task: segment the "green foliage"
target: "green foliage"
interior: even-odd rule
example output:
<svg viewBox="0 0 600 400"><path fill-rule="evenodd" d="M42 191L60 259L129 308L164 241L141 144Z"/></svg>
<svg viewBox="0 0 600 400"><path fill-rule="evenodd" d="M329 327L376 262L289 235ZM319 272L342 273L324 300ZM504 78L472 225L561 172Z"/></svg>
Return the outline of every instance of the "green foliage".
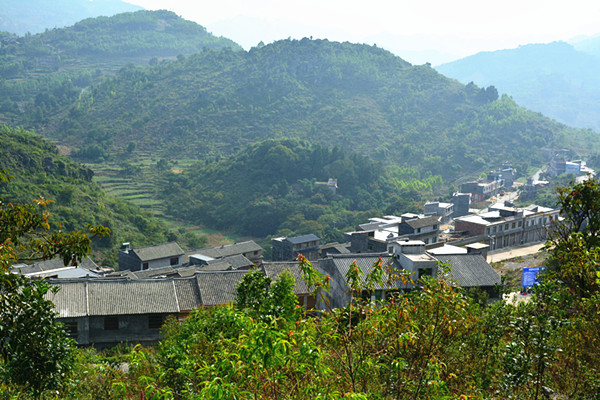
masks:
<svg viewBox="0 0 600 400"><path fill-rule="evenodd" d="M272 319L281 318L288 320L295 320L298 316L298 301L294 293L295 280L289 271L285 271L273 282L270 278L266 277L261 270L256 269L245 275L236 288L236 304L239 309L246 310L254 317L268 322Z"/></svg>
<svg viewBox="0 0 600 400"><path fill-rule="evenodd" d="M110 253L116 252L121 242L136 242L140 244L165 242L168 234L167 228L155 219L137 207L107 195L95 184L91 182L93 174L91 170L59 154L56 147L36 135L21 128L11 128L0 124L0 139L3 145L0 149L0 169L10 170L14 178L9 182L0 182L0 195L6 203L21 204L31 203L35 200L42 198L41 202L46 204L46 211L60 221L60 225L51 218L47 223L56 230L71 231L90 225L104 225L112 230L112 236L94 238L92 242L97 255L106 257L103 263L114 266L114 261L109 258ZM49 201L42 199L54 199Z"/></svg>

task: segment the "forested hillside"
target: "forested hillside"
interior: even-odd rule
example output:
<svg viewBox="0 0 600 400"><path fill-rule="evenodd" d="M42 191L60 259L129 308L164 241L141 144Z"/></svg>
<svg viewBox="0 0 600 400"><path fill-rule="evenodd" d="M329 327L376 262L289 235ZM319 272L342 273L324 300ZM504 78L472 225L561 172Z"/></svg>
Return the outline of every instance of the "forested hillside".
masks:
<svg viewBox="0 0 600 400"><path fill-rule="evenodd" d="M105 194L99 186L92 182L93 171L59 154L55 146L36 135L19 128L15 129L0 125L0 169L5 169L13 178L8 182L0 182L0 197L7 203L28 203L40 197L53 200L47 208L55 216L52 221L60 221L62 230L79 230L90 224L101 224L111 229L111 236L95 240L93 245L97 262L114 266L119 245L123 242L133 242L137 245L158 243L176 239L161 222L136 206Z"/></svg>
<svg viewBox="0 0 600 400"><path fill-rule="evenodd" d="M331 150L319 145L291 139L266 140L250 145L230 157L189 167L183 174L166 173L160 183L160 198L164 200L167 214L182 220L199 221L219 229L261 237L277 233L286 235L315 233L326 241L343 241L342 232L354 230L355 226L366 221L370 217L387 214L419 211L421 193L431 194L442 187L442 179L438 176L421 177L415 170L386 169L381 165L355 153L346 153L337 146ZM329 178L336 178L338 187L335 192L325 185Z"/></svg>
<svg viewBox="0 0 600 400"><path fill-rule="evenodd" d="M598 41L590 40L582 42L576 47L563 42L557 42L546 44L532 44L513 49L479 53L469 57L436 67L438 71L463 83L474 82L479 85L495 85L500 92L509 94L520 105L548 116L568 125L600 131L600 115L596 106L600 100L600 78L597 73L600 68L600 59L597 51Z"/></svg>
<svg viewBox="0 0 600 400"><path fill-rule="evenodd" d="M547 146L570 147L582 152L598 144L597 135L571 129L518 107L508 96L498 99L495 88L480 89L474 85L464 85L444 77L428 66L413 66L377 47L305 39L300 41L286 40L246 52L206 51L174 62L162 63L153 67L125 67L113 78L84 92L67 116L46 126L46 133L82 150L89 162L102 153L85 151L88 146L98 146L105 155L117 152L133 140L139 150L151 149L165 159L188 157L204 159L208 156L227 154L255 141L279 137L293 137L353 151L400 166L408 166L450 179L481 172L504 161L514 162L522 170L542 162L540 148Z"/></svg>
<svg viewBox="0 0 600 400"><path fill-rule="evenodd" d="M110 17L89 18L67 28L49 30L43 33L21 37L0 32L0 92L4 94L0 100L0 122L22 125L31 128L43 128L44 123L52 123L53 119L84 95L87 87L113 73L128 63L140 64L157 63L162 59L202 52L205 48L218 49L227 47L239 50L239 46L228 39L213 36L203 27L193 22L185 20L168 11L141 11L133 13L125 13Z"/></svg>

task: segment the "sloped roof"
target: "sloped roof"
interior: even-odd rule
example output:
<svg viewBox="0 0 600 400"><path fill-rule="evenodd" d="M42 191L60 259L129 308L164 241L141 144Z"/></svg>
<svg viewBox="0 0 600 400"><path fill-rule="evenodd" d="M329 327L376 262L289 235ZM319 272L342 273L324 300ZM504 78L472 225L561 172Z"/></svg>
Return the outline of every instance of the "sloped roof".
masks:
<svg viewBox="0 0 600 400"><path fill-rule="evenodd" d="M321 239L317 236L313 234L308 234L306 235L299 236L293 237L288 237L287 239L290 243L295 244L306 243L304 242L320 241Z"/></svg>
<svg viewBox="0 0 600 400"><path fill-rule="evenodd" d="M221 263L228 263L231 269L238 269L253 266L253 262L248 259L241 254L234 255L225 257L215 260L208 261L208 265L210 266L214 264Z"/></svg>
<svg viewBox="0 0 600 400"><path fill-rule="evenodd" d="M200 249L194 252L196 253L211 257L216 259L234 255L242 254L250 252L262 250L262 247L261 247L253 241L245 241L247 242L242 242L223 246Z"/></svg>
<svg viewBox="0 0 600 400"><path fill-rule="evenodd" d="M501 283L501 278L487 262L481 254L458 254L456 255L437 255L436 258L443 262L450 264L451 274L452 278L456 281L459 286L465 287L493 286Z"/></svg>
<svg viewBox="0 0 600 400"><path fill-rule="evenodd" d="M415 229L434 225L439 224L440 217L438 216L427 216L429 217L411 219L405 221L408 225Z"/></svg>
<svg viewBox="0 0 600 400"><path fill-rule="evenodd" d="M190 311L195 308L199 307L202 303L200 294L197 283L195 278L193 279L174 279L174 285L180 311Z"/></svg>
<svg viewBox="0 0 600 400"><path fill-rule="evenodd" d="M184 255L184 252L179 245L175 242L168 243L162 244L139 248L131 249L130 251L135 253L141 261L149 261L159 259Z"/></svg>
<svg viewBox="0 0 600 400"><path fill-rule="evenodd" d="M172 280L112 280L108 281L87 281L89 315L115 315L161 313L179 313L178 303Z"/></svg>
<svg viewBox="0 0 600 400"><path fill-rule="evenodd" d="M132 272L133 277L136 279L146 279L154 277L172 275L175 271L174 267L169 266L165 266L167 267L153 268Z"/></svg>
<svg viewBox="0 0 600 400"><path fill-rule="evenodd" d="M393 257L386 253L376 254L378 253L371 253L367 254L332 255L325 259L319 260L319 263L331 263L339 272L341 277L345 277L354 261L359 268L362 270L361 282L363 285L366 281L366 277L372 270L376 262L381 258L383 262L384 275L382 279L384 284L383 286L378 284L375 285L375 289L393 289L402 287L399 281L389 284L388 279L387 269L390 268L400 271L402 270L401 266L397 263Z"/></svg>
<svg viewBox="0 0 600 400"><path fill-rule="evenodd" d="M294 293L297 295L303 295L307 294L311 291L308 287L302 276L299 266L298 262L294 261L295 262L266 262L262 264L261 268L263 272L266 276L270 278L274 281L286 270L290 272L294 278L295 282Z"/></svg>
<svg viewBox="0 0 600 400"><path fill-rule="evenodd" d="M63 269L69 267L69 265L65 266L62 258L58 258L50 260L40 261L30 265L25 265L18 268L14 268L14 270L19 272L24 275L44 272L59 269ZM92 259L85 257L78 265L78 266L85 269L93 270L99 267Z"/></svg>
<svg viewBox="0 0 600 400"><path fill-rule="evenodd" d="M58 285L60 289L57 293L52 293L48 292L44 297L54 303L54 309L60 318L73 317L80 317L88 315L86 281L66 283Z"/></svg>
<svg viewBox="0 0 600 400"><path fill-rule="evenodd" d="M231 303L235 300L236 294L236 287L249 270L243 270L241 271L215 271L199 272L195 275L203 305L206 306L212 306Z"/></svg>

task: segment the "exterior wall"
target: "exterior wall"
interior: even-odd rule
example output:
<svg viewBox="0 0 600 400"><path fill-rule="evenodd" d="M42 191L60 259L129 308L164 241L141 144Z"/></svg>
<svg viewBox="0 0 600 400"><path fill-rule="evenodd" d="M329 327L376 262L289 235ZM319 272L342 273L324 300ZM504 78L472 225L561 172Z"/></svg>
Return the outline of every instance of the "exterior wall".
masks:
<svg viewBox="0 0 600 400"><path fill-rule="evenodd" d="M114 330L104 330L105 316L95 316L89 317L89 339L87 343L79 343L82 344L91 344L98 347L109 347L121 343L129 342L138 343L150 343L158 341L161 338L160 333L160 329L149 329L149 322L150 315L121 315L116 317L118 318L118 329ZM168 314L163 315L164 319Z"/></svg>
<svg viewBox="0 0 600 400"><path fill-rule="evenodd" d="M126 270L137 271L141 269L141 262L139 258L131 251L127 252L121 250L119 251L118 260L119 270Z"/></svg>
<svg viewBox="0 0 600 400"><path fill-rule="evenodd" d="M485 226L483 225L472 223L467 221L455 220L455 231L467 231L470 236L483 235L485 234Z"/></svg>
<svg viewBox="0 0 600 400"><path fill-rule="evenodd" d="M272 255L273 261L292 261L296 259L299 252L309 260L315 260L319 258L319 241L313 241L296 244L291 243L288 239L279 241L277 240L272 241L273 248Z"/></svg>
<svg viewBox="0 0 600 400"><path fill-rule="evenodd" d="M453 216L454 218L467 215L469 214L470 197L468 194L458 193L453 196L454 211Z"/></svg>

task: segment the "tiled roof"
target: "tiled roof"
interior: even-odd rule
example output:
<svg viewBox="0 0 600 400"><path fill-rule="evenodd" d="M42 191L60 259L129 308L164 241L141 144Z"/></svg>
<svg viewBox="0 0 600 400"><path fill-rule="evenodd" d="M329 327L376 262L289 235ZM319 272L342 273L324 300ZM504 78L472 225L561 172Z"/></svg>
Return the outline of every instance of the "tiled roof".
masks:
<svg viewBox="0 0 600 400"><path fill-rule="evenodd" d="M370 272L377 261L382 257L384 274L383 279L384 286L379 285L375 285L375 289L393 289L401 286L398 281L390 285L388 282L388 275L384 272L389 268L393 268L401 271L401 268L389 254L385 253L378 254L374 253L369 254L333 255L326 259L320 260L319 262L328 263L326 262L332 263L344 279L354 261L361 270L362 272L361 283L365 284L366 279L366 275Z"/></svg>
<svg viewBox="0 0 600 400"><path fill-rule="evenodd" d="M176 294L177 296L179 308L182 311L190 311L195 308L199 307L201 304L201 298L197 283L195 278L193 279L173 279Z"/></svg>
<svg viewBox="0 0 600 400"><path fill-rule="evenodd" d="M47 271L58 269L63 269L69 266L64 266L64 262L62 258L55 259L42 261L37 262L28 266L24 266L14 270L18 270L23 275L42 272ZM99 267L94 263L94 261L88 258L84 258L79 264L78 266L84 269L93 270Z"/></svg>
<svg viewBox="0 0 600 400"><path fill-rule="evenodd" d="M294 278L295 282L294 293L297 295L301 295L308 294L310 291L302 276L301 270L300 270L298 262L267 262L263 263L261 267L266 276L270 278L274 281L286 270L290 272Z"/></svg>
<svg viewBox="0 0 600 400"><path fill-rule="evenodd" d="M501 278L480 254L463 254L461 255L437 255L436 258L446 263L450 264L452 278L456 281L459 286L464 287L493 286L501 283Z"/></svg>
<svg viewBox="0 0 600 400"><path fill-rule="evenodd" d="M146 279L159 276L164 276L169 275L174 273L174 268L170 266L165 266L167 267L153 268L132 272L135 279Z"/></svg>
<svg viewBox="0 0 600 400"><path fill-rule="evenodd" d="M207 262L209 266L219 263L226 263L230 265L231 269L237 270L238 269L252 266L253 262L248 259L241 254L229 256L223 258Z"/></svg>
<svg viewBox="0 0 600 400"><path fill-rule="evenodd" d="M129 250L135 253L141 261L149 261L159 259L184 255L184 252L176 242L171 242L169 243L139 248Z"/></svg>
<svg viewBox="0 0 600 400"><path fill-rule="evenodd" d="M439 224L439 221L440 217L438 216L429 216L429 217L410 219L412 220L407 220L406 223L410 226L415 229L417 228L421 228L434 225Z"/></svg>
<svg viewBox="0 0 600 400"><path fill-rule="evenodd" d="M48 292L45 296L45 298L52 301L55 306L54 308L60 318L72 317L80 317L88 315L86 281L83 282L74 282L57 285L61 289L56 293Z"/></svg>
<svg viewBox="0 0 600 400"><path fill-rule="evenodd" d="M161 313L175 313L180 312L172 280L112 280L108 281L87 281L89 315L115 315Z"/></svg>
<svg viewBox="0 0 600 400"><path fill-rule="evenodd" d="M200 249L194 252L196 253L211 257L216 259L234 255L242 254L255 251L260 251L263 249L253 241L247 241L238 243L216 247Z"/></svg>
<svg viewBox="0 0 600 400"><path fill-rule="evenodd" d="M288 237L287 239L290 243L295 244L306 243L304 242L320 241L319 237L313 234L307 234L307 235L292 237Z"/></svg>
<svg viewBox="0 0 600 400"><path fill-rule="evenodd" d="M244 276L244 275L250 271L245 270L241 271L215 271L199 272L195 275L200 293L203 306L211 306L232 303L235 299L237 286Z"/></svg>

